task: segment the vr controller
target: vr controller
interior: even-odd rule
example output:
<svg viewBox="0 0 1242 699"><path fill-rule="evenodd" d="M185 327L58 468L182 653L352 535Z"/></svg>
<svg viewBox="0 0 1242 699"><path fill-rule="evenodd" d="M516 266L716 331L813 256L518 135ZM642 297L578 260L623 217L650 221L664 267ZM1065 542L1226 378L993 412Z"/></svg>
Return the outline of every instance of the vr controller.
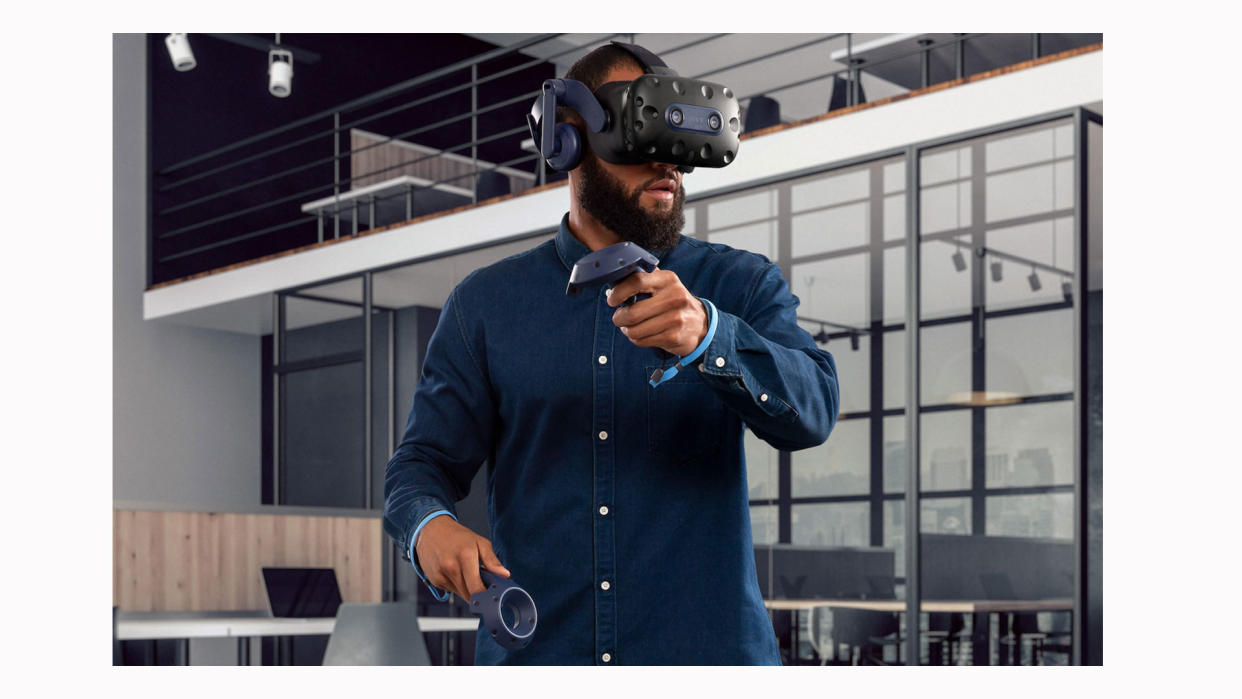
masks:
<svg viewBox="0 0 1242 699"><path fill-rule="evenodd" d="M721 84L681 77L656 56L640 46L611 42L635 56L647 73L631 81L609 82L592 92L580 81L560 79L546 80L526 120L541 155L555 170L568 171L580 164L583 136L573 124L554 122L557 105L574 108L587 124L586 137L592 150L603 160L612 164L671 163L687 174L696 166L717 168L727 166L736 158L740 142L740 106L731 89Z"/></svg>
<svg viewBox="0 0 1242 699"><path fill-rule="evenodd" d="M566 290L566 295L572 297L578 295L583 289L601 284L608 284L609 288L639 270L649 273L655 271L659 259L639 246L627 241L611 245L583 256L573 267ZM628 306L651 296L641 292L622 302L621 306Z"/></svg>
<svg viewBox="0 0 1242 699"><path fill-rule="evenodd" d="M639 271L654 272L658 263L658 258L630 241L611 245L583 256L573 267L566 291L566 296L576 296L585 288L604 284L611 288L618 282ZM656 387L675 376L698 357L705 348L706 342L688 355L680 358L660 348L653 348L662 363L669 359L678 359L670 366L657 368L648 379L650 386ZM646 293L639 293L623 301L620 306L628 306L651 296ZM717 322L716 312L710 314L708 337L714 335Z"/></svg>
<svg viewBox="0 0 1242 699"><path fill-rule="evenodd" d="M480 569L480 576L487 589L470 597L470 613L481 617L481 626L501 645L510 650L518 650L524 648L530 643L537 625L537 609L531 596L511 580L495 574L485 569Z"/></svg>

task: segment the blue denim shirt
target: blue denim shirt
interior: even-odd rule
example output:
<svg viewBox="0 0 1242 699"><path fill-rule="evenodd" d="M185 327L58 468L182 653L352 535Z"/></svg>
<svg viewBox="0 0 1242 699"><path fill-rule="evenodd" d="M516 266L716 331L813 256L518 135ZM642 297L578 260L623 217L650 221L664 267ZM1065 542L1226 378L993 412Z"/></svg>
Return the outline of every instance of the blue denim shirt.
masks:
<svg viewBox="0 0 1242 699"><path fill-rule="evenodd" d="M429 344L403 439L386 468L384 528L405 552L416 529L432 512L449 511L466 495L477 469L486 461L488 535L500 560L538 605L539 621L532 643L520 651L507 651L484 633L476 637L478 664L780 664L777 643L759 592L753 554L743 442L743 425L777 449L798 450L825 442L839 414L839 393L834 360L795 322L797 302L777 267L764 256L682 236L677 246L657 256L693 295L710 300L717 310L717 330L701 360L656 388L647 383L653 369L670 364L654 349L634 346L614 325L603 287L568 298L565 291L571 268L589 249L570 233L565 216L555 239L470 274L451 292Z"/></svg>

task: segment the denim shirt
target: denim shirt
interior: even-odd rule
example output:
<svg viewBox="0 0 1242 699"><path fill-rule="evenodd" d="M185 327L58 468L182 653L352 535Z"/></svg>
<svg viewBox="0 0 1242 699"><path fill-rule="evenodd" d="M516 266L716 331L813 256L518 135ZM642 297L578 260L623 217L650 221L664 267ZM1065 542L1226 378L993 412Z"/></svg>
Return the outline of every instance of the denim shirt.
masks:
<svg viewBox="0 0 1242 699"><path fill-rule="evenodd" d="M838 417L839 395L835 362L796 322L797 303L776 265L760 255L686 237L659 256L661 269L673 270L688 290L716 307L717 330L700 360L656 388L647 382L654 369L672 364L670 354L633 345L613 323L603 286L567 298L565 291L572 265L590 250L568 230L567 214L555 239L472 273L452 290L429 343L404 436L386 468L384 529L405 552L423 519L464 499L478 467L486 461L488 536L499 559L536 602L539 619L532 642L523 650L506 651L487 634L477 634L475 659L478 664L780 664L776 638L759 592L753 552L744 451L744 427L779 450L799 450L824 443Z"/></svg>

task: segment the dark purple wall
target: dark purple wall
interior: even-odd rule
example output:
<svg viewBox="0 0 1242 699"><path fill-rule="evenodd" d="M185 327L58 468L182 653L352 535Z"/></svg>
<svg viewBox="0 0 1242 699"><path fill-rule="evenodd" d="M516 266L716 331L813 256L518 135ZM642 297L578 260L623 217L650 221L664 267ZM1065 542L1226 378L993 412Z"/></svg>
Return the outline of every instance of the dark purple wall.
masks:
<svg viewBox="0 0 1242 699"><path fill-rule="evenodd" d="M267 53L200 34L188 35L198 66L182 74L173 69L161 33L148 35L153 197L152 230L158 236L254 206L255 211L153 241L152 284L315 242L318 234L314 223L305 223L176 259L159 258L299 219L301 204L333 193L331 115L273 138L173 172L166 171L178 162L497 48L492 44L458 34L282 34L281 43L320 54L316 64L295 61L292 94L284 99L268 94ZM392 136L470 110L470 90L462 92L358 126L374 132ZM541 63L479 87L480 106L536 90L543 79L554 76L552 64ZM343 115L342 125L470 80L468 69L373 106ZM521 126L529 106L524 100L480 118L479 137ZM414 142L448 149L470 139L469 119L411 137ZM255 153L310 137L306 144L169 189L169 185ZM520 156L521 133L480 147L479 158L496 163ZM483 65L480 77L534 60L516 53ZM236 193L173 211L169 208L237 186ZM293 167L305 167L297 173L256 184L247 184ZM342 159L340 171L347 178L350 162ZM348 133L341 136L342 151L348 149ZM251 35L271 42L273 35Z"/></svg>

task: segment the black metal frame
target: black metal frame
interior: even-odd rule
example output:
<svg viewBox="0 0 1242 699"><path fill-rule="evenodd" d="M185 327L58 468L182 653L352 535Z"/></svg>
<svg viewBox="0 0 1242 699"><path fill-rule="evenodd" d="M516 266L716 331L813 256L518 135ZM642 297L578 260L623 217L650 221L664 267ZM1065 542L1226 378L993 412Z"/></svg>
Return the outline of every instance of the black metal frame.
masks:
<svg viewBox="0 0 1242 699"><path fill-rule="evenodd" d="M971 498L972 532L985 532L987 497L1073 493L1075 500L1074 540L1076 549L1073 664L1082 664L1085 594L1085 506L1081 491L1085 478L1085 420L1081 406L1081 390L1086 385L1084 304L1086 277L1078 258L1086 259L1086 141L1084 119L1103 124L1099 116L1081 108L1039 115L912 145L905 150L907 231L904 239L885 241L873 207L869 244L798 258L797 263L870 252L872 285L882 278L882 250L906 245L906 323L888 324L874 321L868 331L872 360L869 410L841 415L840 420L871 419L870 493L852 495L793 497L788 452L780 451L777 497L751 500L753 507L777 507L778 542L791 542L791 512L794 505L870 502L871 545L883 544L883 504L906 498L906 595L908 620L920 609L920 586L907 583L921 579L919 540L922 499ZM1021 397L1016 404L1073 401L1075 413L1073 484L987 488L985 451L977 446L984 438L986 406L920 405L920 328L969 322L975 338L989 319L1071 308L1074 314L1074 388L1073 392ZM1056 210L1013 221L985 222L981 192L973 192L971 226L959 231L942 231L922 237L919 227L919 156L932 149L1063 120L1075 125L1074 171L1080 180L1075 189L1075 204L1071 210ZM1075 279L1075 300L988 311L983 300L986 289L984 265L973 265L972 313L929 319L921 318L921 243L942 239L948 241L969 232L976 237L971 244L988 255L1008 259ZM907 482L905 493L883 493L883 451L875 446L882 437L882 417L969 410L973 418L971 489L923 492L920 482L920 420L906 420ZM1067 271L985 246L984 231L1035 220L1063 217L1068 214L1075 215L1075 268ZM907 328L907 406L903 409L883 409L883 335ZM776 185L778 202L788 202L788 183L809 176L845 170L871 162L877 174L894 153L884 152L777 176L711 193L710 200ZM778 263L788 280L793 262L789 253L788 208L778 208ZM909 663L919 662L919 633L908 633L905 657ZM985 389L981 357L972 362L972 391ZM700 238L718 231L710 230L705 206L695 213ZM887 196L873 179L870 199L874 208ZM990 174L976 161L970 179L978 181ZM852 330L829 334L829 340L851 336ZM872 303L883 296L872 291ZM982 158L982 144L973 151ZM1071 158L1054 158L1049 165ZM751 220L747 225L773 218ZM974 354L983 354L982 345Z"/></svg>

